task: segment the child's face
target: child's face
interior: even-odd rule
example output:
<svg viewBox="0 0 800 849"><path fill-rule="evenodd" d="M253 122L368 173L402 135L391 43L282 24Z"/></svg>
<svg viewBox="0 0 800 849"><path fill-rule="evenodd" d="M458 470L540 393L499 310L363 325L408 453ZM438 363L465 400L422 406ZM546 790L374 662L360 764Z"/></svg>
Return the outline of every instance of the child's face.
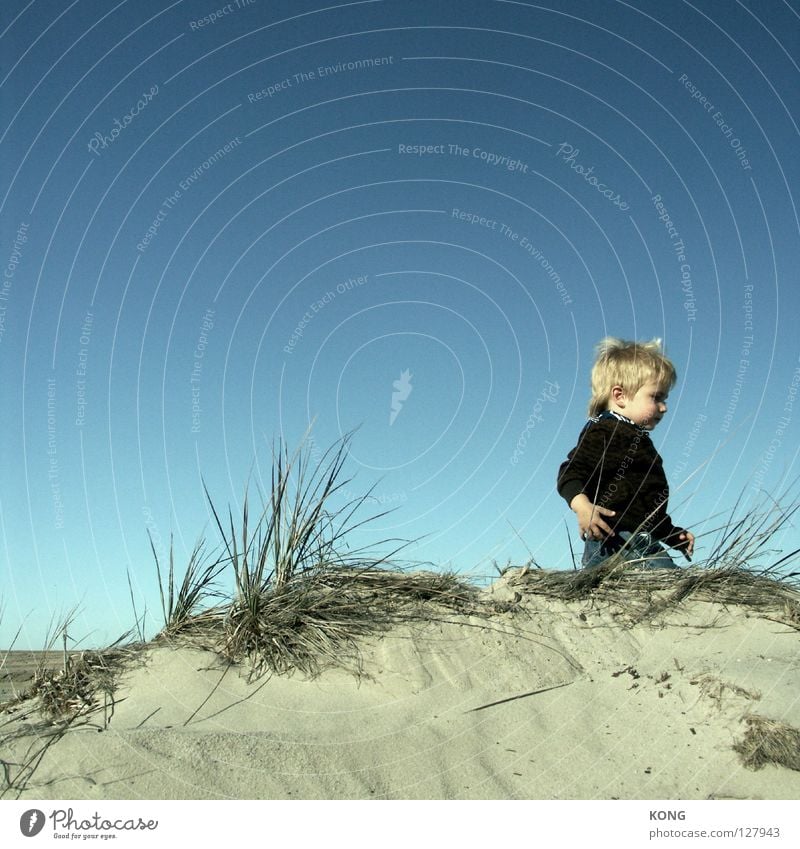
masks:
<svg viewBox="0 0 800 849"><path fill-rule="evenodd" d="M632 398L622 395L619 405L625 415L636 424L648 430L653 430L667 411L667 392L658 382L652 381L641 386Z"/></svg>

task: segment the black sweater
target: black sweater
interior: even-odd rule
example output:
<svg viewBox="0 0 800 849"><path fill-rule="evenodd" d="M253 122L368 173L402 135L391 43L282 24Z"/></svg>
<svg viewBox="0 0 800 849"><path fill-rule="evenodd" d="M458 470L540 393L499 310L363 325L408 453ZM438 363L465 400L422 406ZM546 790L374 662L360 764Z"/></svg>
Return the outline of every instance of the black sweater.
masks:
<svg viewBox="0 0 800 849"><path fill-rule="evenodd" d="M576 495L583 493L596 505L616 511L616 516L602 518L616 531L649 531L654 538L676 547L683 545L678 538L683 529L674 525L667 512L669 490L661 458L652 443L648 432L630 421L606 412L589 421L581 432L577 446L569 453L566 461L560 466L557 483L558 492L569 504Z"/></svg>

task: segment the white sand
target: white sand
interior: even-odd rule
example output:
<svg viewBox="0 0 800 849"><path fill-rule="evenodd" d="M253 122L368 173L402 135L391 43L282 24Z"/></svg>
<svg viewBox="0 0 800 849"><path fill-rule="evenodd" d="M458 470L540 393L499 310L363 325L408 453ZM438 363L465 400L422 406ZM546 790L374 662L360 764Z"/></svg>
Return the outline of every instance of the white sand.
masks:
<svg viewBox="0 0 800 849"><path fill-rule="evenodd" d="M744 715L756 714L800 727L800 632L737 609L695 602L670 613L668 621L626 629L606 610L530 597L519 613L501 615L492 627L466 618L393 631L364 645L362 675L331 669L316 679L272 677L248 684L235 667L227 670L213 655L184 648L158 648L125 676L107 730L90 727L70 732L48 751L22 795L34 799L202 798L403 799L797 799L800 795L800 773L771 764L758 771L745 768L731 746L745 734ZM17 740L2 759L21 758L25 743ZM92 718L102 728L102 711Z"/></svg>

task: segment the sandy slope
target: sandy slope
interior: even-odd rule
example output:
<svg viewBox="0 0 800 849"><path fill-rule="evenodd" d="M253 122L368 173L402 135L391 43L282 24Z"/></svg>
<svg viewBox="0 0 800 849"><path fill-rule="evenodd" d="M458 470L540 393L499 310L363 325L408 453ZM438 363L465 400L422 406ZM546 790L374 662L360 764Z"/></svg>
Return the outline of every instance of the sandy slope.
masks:
<svg viewBox="0 0 800 849"><path fill-rule="evenodd" d="M333 669L314 680L272 677L249 685L236 669L226 670L212 655L184 648L159 648L126 675L107 730L89 727L71 732L48 751L22 798L54 799L171 798L509 798L513 799L704 798L800 798L800 773L781 767L744 769L731 745L744 734L743 716L753 712L800 728L800 632L736 609L696 602L671 613L667 621L625 629L607 610L528 597L518 613L501 615L492 624L463 619L399 629L365 645L361 675ZM22 756L25 741L15 741L0 757L10 762Z"/></svg>

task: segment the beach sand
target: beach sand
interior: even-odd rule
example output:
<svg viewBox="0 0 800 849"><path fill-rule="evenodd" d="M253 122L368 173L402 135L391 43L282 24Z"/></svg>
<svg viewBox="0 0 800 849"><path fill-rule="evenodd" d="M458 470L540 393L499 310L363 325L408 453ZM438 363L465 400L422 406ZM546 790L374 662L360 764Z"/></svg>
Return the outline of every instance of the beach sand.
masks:
<svg viewBox="0 0 800 849"><path fill-rule="evenodd" d="M7 789L4 798L67 799L793 799L800 797L800 772L772 764L757 770L745 767L732 746L745 735L747 715L759 715L800 729L800 631L740 608L692 600L649 623L629 626L608 606L525 595L511 611L485 619L448 615L445 621L402 626L363 642L360 670L328 669L311 681L299 674L248 681L244 669L227 666L212 653L175 645L147 649L123 676L113 700L51 745L24 786ZM5 712L0 757L14 768L45 742L29 711L18 706ZM488 591L500 600L517 598L502 580ZM22 657L12 657L12 667L21 677Z"/></svg>

